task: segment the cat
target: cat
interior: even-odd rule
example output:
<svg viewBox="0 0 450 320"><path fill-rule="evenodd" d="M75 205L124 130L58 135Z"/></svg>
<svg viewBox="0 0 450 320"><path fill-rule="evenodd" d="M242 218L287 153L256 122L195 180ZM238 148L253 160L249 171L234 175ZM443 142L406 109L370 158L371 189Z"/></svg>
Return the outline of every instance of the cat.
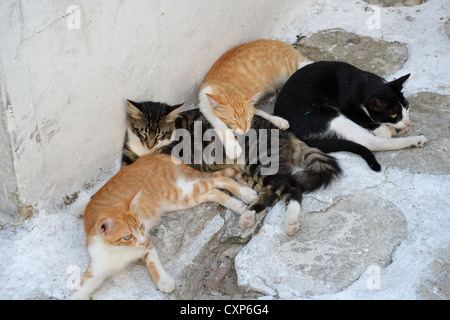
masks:
<svg viewBox="0 0 450 320"><path fill-rule="evenodd" d="M280 130L269 121L256 115L252 123L252 129L245 137L245 158L242 162L240 158L227 163L223 150L223 145L216 135L214 142L218 143L221 149L215 150L215 154L209 158L205 152L212 142L205 139L200 139L201 143L197 143L195 137L188 142L190 150L180 150L189 153L187 162L190 166L201 171L214 171L229 168L235 169L238 174L234 177L258 192L258 198L249 205L246 213L241 215L239 223L240 227L247 228L253 225L255 221L255 213L263 213L281 199L286 205L284 227L287 235L293 235L298 232L301 209L302 193L310 192L329 185L331 181L340 175L341 169L334 157L325 154L317 149L309 147L288 131ZM162 146L159 148L147 149L148 152L159 152L183 158L187 155L174 152L180 144L176 139L176 134L179 130L187 132L192 136L199 133L203 138L206 132L215 132L200 110L196 109L180 112L181 107L148 101L149 102L135 103L134 107L148 116L147 124L158 132L152 144ZM272 165L261 160L269 158L269 150L271 159L277 159L278 169L271 174L266 175L262 173ZM271 144L271 137L278 135L278 149L269 145L265 153L258 146L263 143ZM304 170L292 174L294 166L301 166ZM257 141L251 141L247 136L251 133L255 133ZM257 159L253 159L249 156L255 153L255 148L258 153ZM129 112L128 121L133 122L133 112ZM200 162L195 160L196 154L201 154ZM267 132L267 139L263 138L263 133ZM201 131L196 133L197 128Z"/></svg>
<svg viewBox="0 0 450 320"><path fill-rule="evenodd" d="M87 246L90 256L90 262L79 288L72 295L72 299L87 299L106 277L113 275L133 261L139 259L144 260L158 289L163 292L170 293L175 289L175 282L164 269L158 257L156 250L146 232L159 224L160 218L167 213L188 208L209 201L214 201L240 214L247 214L247 207L243 202L219 190L224 189L247 202L255 200L257 196L256 192L250 188L242 185L229 177L236 174L232 168L210 173L200 172L182 163L177 165L169 154L150 154L140 157L137 161L121 170L94 195L85 209L84 222L87 239Z"/></svg>
<svg viewBox="0 0 450 320"><path fill-rule="evenodd" d="M292 46L283 42L275 40L261 39L235 47L219 58L209 71L199 91L199 108L206 118L217 132L220 139L224 144L227 157L231 159L236 159L242 151L233 134L244 135L250 127L254 114L267 119L279 128L284 130L289 127L289 123L285 119L271 115L259 109L254 108L254 104L267 94L271 93L283 85L286 80L298 69L309 62L299 51Z"/></svg>
<svg viewBox="0 0 450 320"><path fill-rule="evenodd" d="M144 109L141 110L135 107L138 103L128 100L127 101L127 112L128 116L126 136L123 150L122 167L130 164L137 160L141 156L148 154L154 149L160 148L162 146L156 141L165 141L164 139L160 139L160 133L156 124L147 122L150 117L148 114L144 114L148 110ZM174 120L177 115L177 111L171 116L169 115L166 117L167 121ZM184 105L182 104L174 106L174 110Z"/></svg>
<svg viewBox="0 0 450 320"><path fill-rule="evenodd" d="M274 114L287 119L290 124L290 130L300 139L312 147L316 147L325 152L347 151L359 154L374 171L380 171L381 167L371 151L396 150L411 147L422 147L426 141L425 136L413 136L391 139L391 137L401 135L407 132L410 126L409 106L401 91L404 83L408 78L408 74L390 82L372 73L361 70L345 62L338 62L320 61L308 65L297 71L291 77L284 85L275 101Z"/></svg>

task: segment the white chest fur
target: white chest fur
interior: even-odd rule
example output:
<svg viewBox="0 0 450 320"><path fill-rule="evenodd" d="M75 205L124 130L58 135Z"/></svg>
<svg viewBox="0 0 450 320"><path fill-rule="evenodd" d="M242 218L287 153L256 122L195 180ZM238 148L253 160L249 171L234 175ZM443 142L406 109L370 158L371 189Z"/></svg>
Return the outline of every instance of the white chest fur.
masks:
<svg viewBox="0 0 450 320"><path fill-rule="evenodd" d="M127 144L128 148L135 153L140 157L151 153L151 151L143 145L141 141L137 135L129 128L127 130L127 140L128 138Z"/></svg>
<svg viewBox="0 0 450 320"><path fill-rule="evenodd" d="M97 271L109 273L115 272L125 267L127 264L140 258L143 256L144 252L143 248L132 248L125 246L109 246L105 245L98 235L90 244L88 248L91 257L94 264L94 269L97 273Z"/></svg>

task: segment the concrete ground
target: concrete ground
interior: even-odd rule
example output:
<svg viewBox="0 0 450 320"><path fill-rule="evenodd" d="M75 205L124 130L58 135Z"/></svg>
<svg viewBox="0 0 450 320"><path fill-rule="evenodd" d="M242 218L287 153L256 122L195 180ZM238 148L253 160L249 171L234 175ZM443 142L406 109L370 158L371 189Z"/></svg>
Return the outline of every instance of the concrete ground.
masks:
<svg viewBox="0 0 450 320"><path fill-rule="evenodd" d="M383 171L372 172L360 157L344 153L335 153L345 173L328 188L305 196L302 206L301 228L297 236L289 237L283 231L284 205L280 203L273 207L264 218L260 217L256 228L244 232L238 228L236 215L215 204L207 204L169 216L150 234L163 264L177 283L175 291L167 295L157 290L144 264L138 261L104 283L94 294L95 299L305 299L450 299L449 265L450 255L450 189L449 134L450 90L448 86L450 41L449 7L446 0L367 1L381 6L381 30L367 30L365 20L371 13L365 12L366 2L337 1L313 1L291 27L280 31L280 39L287 40L297 37L296 47L312 60L342 60L390 79L411 72L412 76L405 85L405 94L410 103L412 126L409 134L423 134L428 140L423 148L375 153ZM73 215L77 205L88 199L92 193L90 189L80 193L72 205L47 209L35 214L21 226L0 226L0 299L67 299L88 262L82 218ZM259 106L270 111L275 100L272 96ZM303 17L316 17L306 23Z"/></svg>

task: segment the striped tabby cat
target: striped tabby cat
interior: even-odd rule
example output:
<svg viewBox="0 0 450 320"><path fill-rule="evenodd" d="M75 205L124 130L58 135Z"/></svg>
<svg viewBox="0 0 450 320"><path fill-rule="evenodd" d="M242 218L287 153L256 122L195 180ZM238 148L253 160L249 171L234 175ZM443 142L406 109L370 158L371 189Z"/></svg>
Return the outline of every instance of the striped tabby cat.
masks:
<svg viewBox="0 0 450 320"><path fill-rule="evenodd" d="M149 144L162 147L149 149L147 139L141 139L141 145L148 153L157 152L172 154L181 158L194 168L201 171L214 171L232 167L239 173L236 177L244 181L258 192L259 197L250 204L247 212L240 217L240 226L244 228L251 226L254 222L255 216L254 212L260 213L280 200L286 202L285 229L288 235L293 235L298 231L302 197L302 192L310 192L328 184L342 172L335 159L317 149L309 147L288 131L279 130L270 122L258 116L253 119L251 131L245 137L245 158L227 162L223 152L223 146L219 140L203 139L208 131L214 133L212 126L198 109L181 112L179 106L173 107L163 103L151 102L128 104L133 111L128 113L129 126L133 126L135 115L146 118L147 128L155 128L151 136L156 139ZM178 154L177 148L180 144L176 139L176 132L184 132L190 134L187 138L189 150L181 150L184 154ZM208 154L211 143L219 143L220 148L215 150L215 154ZM277 171L267 175L263 174L274 165L276 161ZM303 170L292 174L293 166L301 166ZM247 136L253 132L256 140L250 141ZM260 148L261 143L267 145L266 151ZM278 145L272 147L272 137ZM271 163L266 162L262 159L272 159ZM126 153L133 153L137 157L131 148ZM257 154L256 158L249 156Z"/></svg>
<svg viewBox="0 0 450 320"><path fill-rule="evenodd" d="M132 164L123 169L101 188L93 197L86 207L84 217L85 230L87 235L87 246L90 256L90 262L78 290L73 293L72 299L87 299L105 278L114 274L136 259L144 260L159 290L169 293L174 290L175 285L174 281L167 273L159 260L157 252L146 233L158 224L160 219L164 214L194 206L207 201L214 201L236 212L247 215L247 206L242 202L217 189L224 189L247 202L253 201L257 196L255 191L238 183L225 175L234 176L235 172L230 168L219 172L207 173L199 172L184 164L175 165L171 156L163 154L152 154L142 157Z"/></svg>
<svg viewBox="0 0 450 320"><path fill-rule="evenodd" d="M300 52L290 45L280 41L262 39L238 46L225 53L211 68L200 88L199 95L199 108L205 117L216 131L225 148L227 157L234 159L238 157L242 151L233 134L245 134L250 127L254 114L265 118L281 129L287 129L290 125L285 119L271 115L261 110L254 108L254 104L261 98L281 87L294 72L309 62Z"/></svg>

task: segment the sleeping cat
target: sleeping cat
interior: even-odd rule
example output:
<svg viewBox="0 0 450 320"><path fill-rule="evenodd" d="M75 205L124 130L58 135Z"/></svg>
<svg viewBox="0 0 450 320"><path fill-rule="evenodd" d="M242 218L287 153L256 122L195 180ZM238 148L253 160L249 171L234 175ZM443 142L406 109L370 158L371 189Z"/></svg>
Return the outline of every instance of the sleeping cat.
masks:
<svg viewBox="0 0 450 320"><path fill-rule="evenodd" d="M122 167L130 164L137 160L141 156L152 153L152 151L162 147L161 143L165 140L161 138L160 133L156 124L148 121L150 115L146 114L147 110L144 108L141 110L135 107L135 105L140 105L135 102L127 100L127 112L128 116L127 127L127 132L124 145L122 163ZM178 110L171 115L166 116L168 122L177 118ZM173 107L176 109L183 106L182 104Z"/></svg>
<svg viewBox="0 0 450 320"><path fill-rule="evenodd" d="M218 152L214 154L214 159L208 159L206 151L212 142L202 138L200 143L196 143L195 134L201 134L204 138L206 131L215 132L211 125L198 109L179 112L181 107L154 102L133 103L136 110L129 112L128 121L131 128L136 120L132 117L139 111L147 117L147 127L156 130L155 140L150 144L162 147L158 148L148 149L146 140L141 140L141 145L149 152L160 152L168 154L174 153L179 142L175 140L177 129L185 130L193 137L189 143L191 160L189 165L200 171L214 171L227 168L233 168L239 172L236 178L244 181L258 192L258 198L249 205L247 213L242 215L239 223L242 228L250 227L254 222L256 213L261 213L281 199L286 203L286 210L284 226L287 234L294 235L299 229L300 207L303 192L310 192L328 184L340 174L341 170L335 159L317 149L309 147L288 131L279 130L270 122L259 116L255 116L250 133L255 133L256 141L252 141L246 137L245 142L245 161L234 160L231 164L227 163L223 152L223 146L217 136L213 140L219 143L222 153ZM278 169L275 173L265 176L263 172L272 164L262 161L267 158L271 158L278 162ZM278 136L278 148L272 147L270 138ZM303 170L292 174L293 166L301 166ZM258 146L262 143L269 143L265 152ZM250 157L256 150L258 155L256 161ZM203 155L198 163L195 159L195 154ZM267 132L267 140L262 136ZM201 128L200 132L196 132L196 128ZM181 157L186 155L172 154ZM128 108L134 106L129 104Z"/></svg>
<svg viewBox="0 0 450 320"><path fill-rule="evenodd" d="M395 150L411 147L422 147L426 140L424 136L413 136L391 139L391 137L406 133L410 127L409 108L408 103L401 92L403 84L408 78L409 74L391 82L387 82L375 74L363 71L347 63L322 61L310 64L299 70L286 82L276 100L273 113L288 120L290 124L290 130L300 139L309 145L320 149L325 152L348 151L361 155L373 170L378 172L381 168L371 151Z"/></svg>
<svg viewBox="0 0 450 320"><path fill-rule="evenodd" d="M299 68L309 62L293 46L280 41L262 39L235 47L226 53L212 66L200 88L199 95L199 107L202 113L216 131L220 139L225 146L226 155L231 159L237 158L242 151L235 138L233 133L241 135L246 133L255 114L268 120L281 129L286 129L290 126L286 120L269 114L261 110L254 108L254 104L262 97L274 91L279 87Z"/></svg>
<svg viewBox="0 0 450 320"><path fill-rule="evenodd" d="M140 158L135 162L121 170L94 195L85 210L84 223L87 236L87 246L90 256L90 262L79 288L73 294L72 299L87 299L106 277L113 275L133 261L139 259L144 260L159 290L169 293L174 290L175 285L174 281L163 268L155 248L146 233L159 223L161 216L167 213L195 206L203 202L214 201L238 213L248 215L247 208L243 202L228 195L218 189L225 189L248 203L257 198L256 192L226 176L235 176L235 171L230 168L219 172L207 173L199 172L184 164L175 165L171 156L163 154L151 154Z"/></svg>

